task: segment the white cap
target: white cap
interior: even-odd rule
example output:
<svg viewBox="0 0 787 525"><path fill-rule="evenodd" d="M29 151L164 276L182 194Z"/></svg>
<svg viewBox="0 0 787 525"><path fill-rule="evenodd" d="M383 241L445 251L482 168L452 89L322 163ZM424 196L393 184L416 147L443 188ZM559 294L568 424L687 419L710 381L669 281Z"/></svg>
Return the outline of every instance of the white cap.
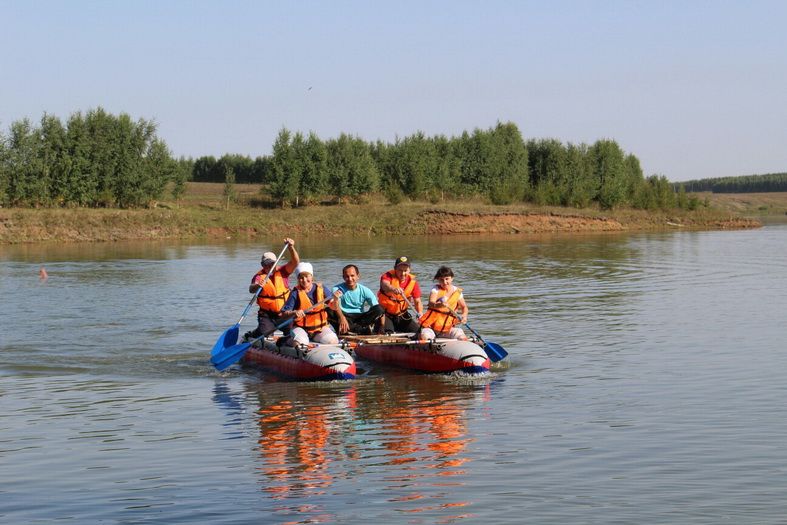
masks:
<svg viewBox="0 0 787 525"><path fill-rule="evenodd" d="M263 266L270 265L274 264L277 260L277 255L272 252L265 252L262 256L261 261L261 265Z"/></svg>
<svg viewBox="0 0 787 525"><path fill-rule="evenodd" d="M295 270L296 275L300 275L302 273L308 273L312 275L314 275L313 268L312 264L311 264L307 262L300 262L297 266Z"/></svg>

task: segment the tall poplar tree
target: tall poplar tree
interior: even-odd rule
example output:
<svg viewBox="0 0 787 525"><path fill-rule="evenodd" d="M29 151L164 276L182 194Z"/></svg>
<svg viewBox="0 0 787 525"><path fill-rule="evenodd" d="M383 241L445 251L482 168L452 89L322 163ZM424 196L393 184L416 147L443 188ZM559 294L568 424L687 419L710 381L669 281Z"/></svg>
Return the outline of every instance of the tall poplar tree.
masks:
<svg viewBox="0 0 787 525"><path fill-rule="evenodd" d="M277 202L283 207L294 202L300 182L300 173L297 172L294 165L295 161L290 143L291 141L291 133L286 128L282 128L278 134L273 146L273 151L271 163L271 180L269 188L270 197Z"/></svg>
<svg viewBox="0 0 787 525"><path fill-rule="evenodd" d="M589 152L594 176L599 181L599 188L597 199L601 207L605 209L611 209L624 203L626 195L626 173L624 163L624 153L614 140L603 139L594 143Z"/></svg>
<svg viewBox="0 0 787 525"><path fill-rule="evenodd" d="M302 171L300 182L300 194L303 198L305 203L309 203L326 193L328 186L328 152L325 145L314 132L310 132L308 137L297 154L301 157L300 163Z"/></svg>

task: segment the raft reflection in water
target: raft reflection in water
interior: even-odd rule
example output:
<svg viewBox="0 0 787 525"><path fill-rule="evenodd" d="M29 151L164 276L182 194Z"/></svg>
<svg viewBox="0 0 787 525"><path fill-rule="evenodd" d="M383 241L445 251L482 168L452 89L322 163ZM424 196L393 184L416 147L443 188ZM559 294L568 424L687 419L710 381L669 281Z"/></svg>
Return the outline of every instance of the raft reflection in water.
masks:
<svg viewBox="0 0 787 525"><path fill-rule="evenodd" d="M458 384L447 379L408 375L389 378L363 380L343 385L281 383L249 385L259 400L258 423L259 470L264 476L262 490L279 503L275 510L283 515L298 514L301 520L306 513L313 520L323 521L336 514L336 510L329 511L339 498L345 502L351 493L353 501L380 500L381 495L399 513L414 513L447 509L472 506L471 501L453 499L454 488L463 486L467 472L462 468L469 460L467 449L472 440L467 434L466 411L480 408L479 401L489 397L491 379L471 384ZM444 516L448 519L462 519L472 514Z"/></svg>

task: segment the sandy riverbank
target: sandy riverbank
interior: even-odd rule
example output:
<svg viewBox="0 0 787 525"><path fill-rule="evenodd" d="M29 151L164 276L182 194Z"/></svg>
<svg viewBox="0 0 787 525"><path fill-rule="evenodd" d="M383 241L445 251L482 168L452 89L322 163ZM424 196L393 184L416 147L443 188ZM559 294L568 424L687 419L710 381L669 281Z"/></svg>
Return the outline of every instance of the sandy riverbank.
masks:
<svg viewBox="0 0 787 525"><path fill-rule="evenodd" d="M0 244L44 242L116 241L125 240L218 238L237 237L249 238L274 234L306 236L373 235L429 235L501 233L513 234L648 231L679 229L734 229L759 227L761 222L724 212L712 211L669 213L649 213L633 210L603 213L591 210L539 210L510 207L493 207L469 210L467 204L438 206L412 204L382 207L365 204L282 210L272 210L231 208L227 210L193 208L140 210L54 209L0 209Z"/></svg>

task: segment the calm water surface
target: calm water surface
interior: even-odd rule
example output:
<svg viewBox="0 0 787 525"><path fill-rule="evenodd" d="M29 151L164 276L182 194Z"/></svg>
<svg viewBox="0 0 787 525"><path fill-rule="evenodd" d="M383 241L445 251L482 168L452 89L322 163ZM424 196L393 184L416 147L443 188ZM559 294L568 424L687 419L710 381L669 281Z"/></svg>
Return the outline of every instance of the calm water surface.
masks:
<svg viewBox="0 0 787 525"><path fill-rule="evenodd" d="M279 238L266 243L44 245L0 248L0 522L5 523L439 523L784 523L787 518L787 359L785 348L787 297L787 225L774 225L751 231L529 238L520 236L420 239L297 239L302 258L315 264L317 279L334 285L345 262L358 263L364 283L372 286L398 255L409 255L423 284L443 262L452 266L469 302L471 326L510 352L511 361L480 380L421 375L360 363L364 374L355 381L324 384L294 383L235 367L220 375L208 365L208 352L221 332L236 322L249 298L245 289L263 251L280 251ZM42 263L51 277L43 284L37 277Z"/></svg>

